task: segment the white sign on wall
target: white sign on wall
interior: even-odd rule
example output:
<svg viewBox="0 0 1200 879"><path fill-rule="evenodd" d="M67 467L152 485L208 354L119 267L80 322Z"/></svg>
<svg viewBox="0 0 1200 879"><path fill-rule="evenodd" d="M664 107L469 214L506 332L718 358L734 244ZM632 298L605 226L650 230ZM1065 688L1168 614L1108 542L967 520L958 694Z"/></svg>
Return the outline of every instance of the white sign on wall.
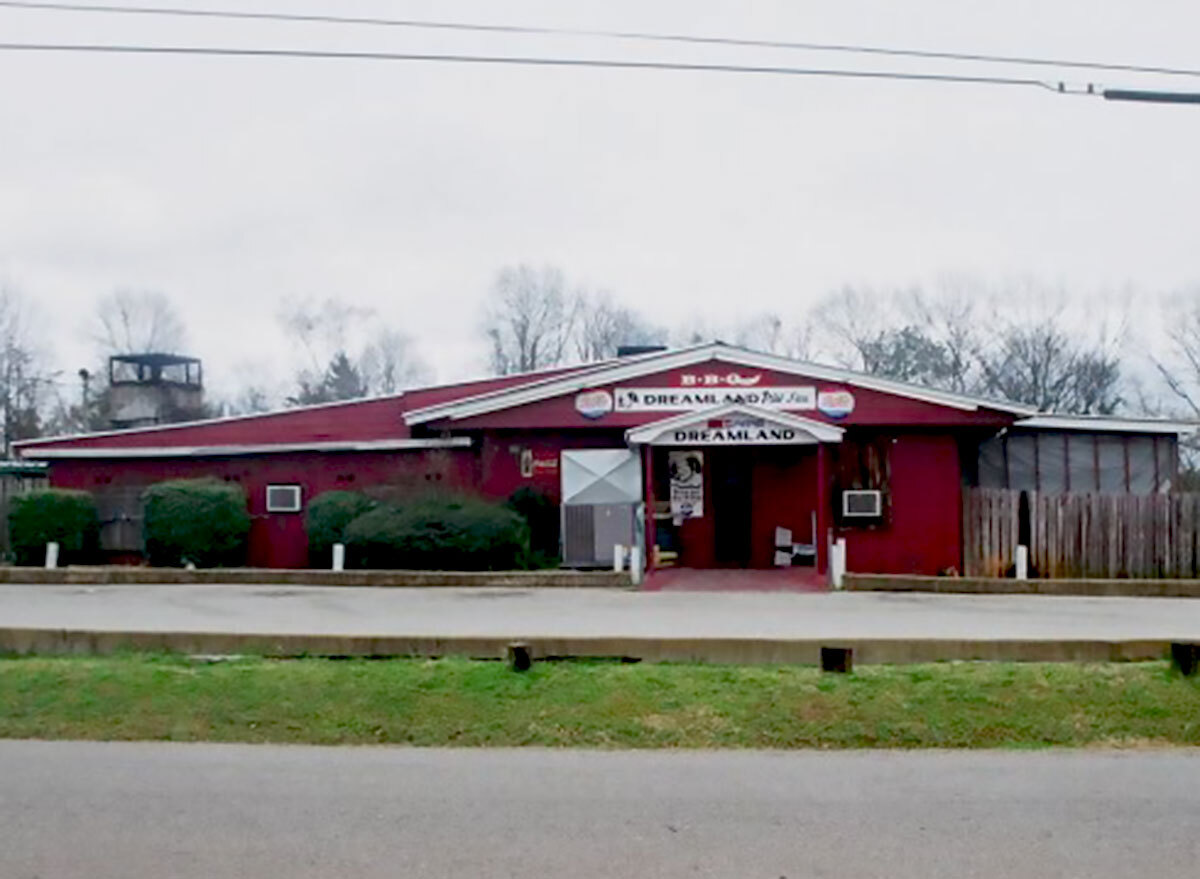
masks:
<svg viewBox="0 0 1200 879"><path fill-rule="evenodd" d="M670 480L670 504L672 516L677 519L703 517L704 452L696 450L669 451L668 460Z"/></svg>
<svg viewBox="0 0 1200 879"><path fill-rule="evenodd" d="M700 388L630 387L616 388L614 398L615 412L684 411L701 410L731 404L739 404L769 410L812 410L816 408L816 388L811 386L781 386L777 387L724 387Z"/></svg>
<svg viewBox="0 0 1200 879"><path fill-rule="evenodd" d="M803 443L807 438L806 434L803 438L795 428L780 426L742 427L706 427L698 426L677 429L671 432L670 438L671 444L712 445L789 445Z"/></svg>

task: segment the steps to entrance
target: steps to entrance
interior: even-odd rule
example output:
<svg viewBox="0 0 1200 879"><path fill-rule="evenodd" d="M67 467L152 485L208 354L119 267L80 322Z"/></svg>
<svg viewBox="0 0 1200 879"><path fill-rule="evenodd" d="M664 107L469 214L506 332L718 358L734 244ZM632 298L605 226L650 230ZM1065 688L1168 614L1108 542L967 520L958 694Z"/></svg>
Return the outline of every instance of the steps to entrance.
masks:
<svg viewBox="0 0 1200 879"><path fill-rule="evenodd" d="M642 591L699 592L789 592L812 593L829 591L825 576L812 568L791 567L776 569L699 569L673 568L656 570L648 575L643 583Z"/></svg>

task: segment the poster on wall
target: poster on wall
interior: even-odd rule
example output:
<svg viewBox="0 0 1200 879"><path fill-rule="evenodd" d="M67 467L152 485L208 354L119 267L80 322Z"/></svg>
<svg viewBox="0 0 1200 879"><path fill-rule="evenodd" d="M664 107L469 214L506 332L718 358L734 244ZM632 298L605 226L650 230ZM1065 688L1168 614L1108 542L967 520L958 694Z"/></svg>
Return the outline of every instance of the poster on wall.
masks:
<svg viewBox="0 0 1200 879"><path fill-rule="evenodd" d="M672 517L677 520L685 518L697 518L703 516L704 452L696 450L689 451L668 451L668 462L670 481L670 504Z"/></svg>

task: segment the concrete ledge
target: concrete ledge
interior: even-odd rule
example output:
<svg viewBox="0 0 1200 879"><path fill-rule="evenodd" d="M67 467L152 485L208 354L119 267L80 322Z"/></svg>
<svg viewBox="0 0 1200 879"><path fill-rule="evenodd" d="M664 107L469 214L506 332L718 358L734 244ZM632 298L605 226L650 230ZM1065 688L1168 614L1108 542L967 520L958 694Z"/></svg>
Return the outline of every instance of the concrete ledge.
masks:
<svg viewBox="0 0 1200 879"><path fill-rule="evenodd" d="M1164 659L1169 653L1170 641L1159 639L1135 640L1058 640L846 639L804 639L584 637L470 637L293 635L0 628L0 652L12 655L103 655L132 650L210 655L414 657L461 656L486 659L504 659L507 646L515 641L528 645L532 658L620 658L655 662L682 661L728 664L818 664L821 647L852 647L856 664L902 664L957 660L1041 662L1102 662Z"/></svg>
<svg viewBox="0 0 1200 879"><path fill-rule="evenodd" d="M844 589L852 591L874 591L985 594L1026 594L1072 596L1161 597L1189 597L1200 598L1200 580L1156 579L1038 579L1020 580L1003 578L939 577L904 575L848 574L844 578Z"/></svg>
<svg viewBox="0 0 1200 879"><path fill-rule="evenodd" d="M194 570L129 566L71 566L50 570L32 567L0 567L0 584L93 585L164 584L214 584L406 587L632 588L628 574L605 571L510 571L488 572L408 571L349 571L239 568Z"/></svg>

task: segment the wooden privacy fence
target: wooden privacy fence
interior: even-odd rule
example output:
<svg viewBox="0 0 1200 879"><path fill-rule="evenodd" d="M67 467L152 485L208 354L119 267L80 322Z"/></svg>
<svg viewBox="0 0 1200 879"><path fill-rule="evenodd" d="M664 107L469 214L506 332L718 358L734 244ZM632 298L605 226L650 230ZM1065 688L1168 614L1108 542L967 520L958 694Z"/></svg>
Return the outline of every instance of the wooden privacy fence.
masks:
<svg viewBox="0 0 1200 879"><path fill-rule="evenodd" d="M1030 576L1053 578L1193 578L1200 576L1200 494L1104 494L1038 493L1027 493ZM1010 575L1021 534L1020 491L996 489L970 489L964 491L964 573L968 576L1003 576Z"/></svg>

